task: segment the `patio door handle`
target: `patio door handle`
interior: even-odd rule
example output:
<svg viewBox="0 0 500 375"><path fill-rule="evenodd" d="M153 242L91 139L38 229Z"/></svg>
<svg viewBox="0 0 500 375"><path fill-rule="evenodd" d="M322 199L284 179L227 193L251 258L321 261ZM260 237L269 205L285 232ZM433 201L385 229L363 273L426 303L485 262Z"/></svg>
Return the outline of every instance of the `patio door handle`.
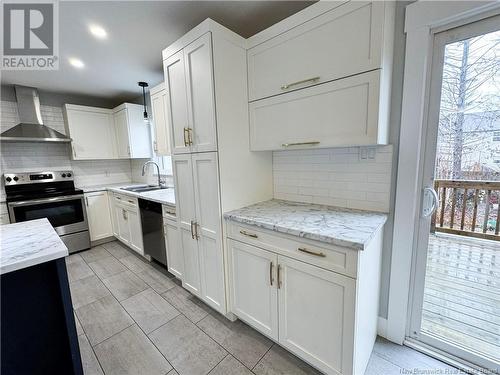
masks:
<svg viewBox="0 0 500 375"><path fill-rule="evenodd" d="M437 192L431 187L425 187L423 191L422 215L425 218L431 217L438 207L439 202L439 198ZM429 199L431 200L431 204L429 205L426 203L430 200Z"/></svg>

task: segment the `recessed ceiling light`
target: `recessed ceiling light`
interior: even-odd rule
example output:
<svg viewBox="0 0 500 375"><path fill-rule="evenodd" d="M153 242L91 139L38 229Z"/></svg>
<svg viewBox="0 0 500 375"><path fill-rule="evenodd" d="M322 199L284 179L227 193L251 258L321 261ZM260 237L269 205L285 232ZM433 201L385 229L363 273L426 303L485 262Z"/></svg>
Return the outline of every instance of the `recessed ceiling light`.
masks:
<svg viewBox="0 0 500 375"><path fill-rule="evenodd" d="M80 59L74 58L69 58L69 63L73 66L77 68L84 68L85 64Z"/></svg>
<svg viewBox="0 0 500 375"><path fill-rule="evenodd" d="M100 39L104 39L107 37L107 33L105 29L102 27L98 25L92 24L93 25L89 25L89 30L91 33L91 34Z"/></svg>

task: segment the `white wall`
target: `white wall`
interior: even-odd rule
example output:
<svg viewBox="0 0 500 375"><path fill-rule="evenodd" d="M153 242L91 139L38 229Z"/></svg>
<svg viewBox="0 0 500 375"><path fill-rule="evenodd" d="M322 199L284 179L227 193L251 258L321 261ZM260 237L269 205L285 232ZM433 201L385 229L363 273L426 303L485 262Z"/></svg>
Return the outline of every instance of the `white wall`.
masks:
<svg viewBox="0 0 500 375"><path fill-rule="evenodd" d="M390 203L391 172L392 160L392 146L377 147L357 147L307 150L287 151L278 151L273 153L274 198L311 203L331 205L346 208L370 210L389 213Z"/></svg>
<svg viewBox="0 0 500 375"><path fill-rule="evenodd" d="M75 185L80 186L113 183L132 182L132 172L130 160L109 160L75 161L70 160L70 144L30 143L0 143L1 174L11 172L35 171L43 169L55 170L66 169L73 169L75 178ZM10 128L19 122L16 102L0 101L0 128L2 132ZM41 105L41 111L44 124L60 132L65 133L62 111L62 107L56 107ZM3 179L0 194L0 201L4 201Z"/></svg>

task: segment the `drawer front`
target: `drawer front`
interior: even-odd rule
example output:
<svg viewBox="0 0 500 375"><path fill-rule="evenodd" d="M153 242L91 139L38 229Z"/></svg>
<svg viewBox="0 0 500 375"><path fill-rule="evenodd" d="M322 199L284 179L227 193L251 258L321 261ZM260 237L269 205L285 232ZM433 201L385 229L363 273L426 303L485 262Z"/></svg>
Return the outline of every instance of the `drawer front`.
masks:
<svg viewBox="0 0 500 375"><path fill-rule="evenodd" d="M125 195L118 194L114 193L114 196L115 204L117 204L128 209L138 212L138 203L137 198L132 197Z"/></svg>
<svg viewBox="0 0 500 375"><path fill-rule="evenodd" d="M172 220L176 220L176 208L168 205L162 205L162 214L164 218Z"/></svg>
<svg viewBox="0 0 500 375"><path fill-rule="evenodd" d="M363 145L378 144L378 138L380 69L371 72L324 84L250 103L249 107L250 121L250 133L251 151L294 149L316 147L325 147Z"/></svg>
<svg viewBox="0 0 500 375"><path fill-rule="evenodd" d="M342 274L355 278L357 273L357 250L350 249L308 240L263 229L232 222L227 222L228 233L228 237L249 244L314 265Z"/></svg>
<svg viewBox="0 0 500 375"><path fill-rule="evenodd" d="M248 50L249 100L252 101L340 78L374 69L381 68L381 61L383 37L384 2L352 2L338 7Z"/></svg>

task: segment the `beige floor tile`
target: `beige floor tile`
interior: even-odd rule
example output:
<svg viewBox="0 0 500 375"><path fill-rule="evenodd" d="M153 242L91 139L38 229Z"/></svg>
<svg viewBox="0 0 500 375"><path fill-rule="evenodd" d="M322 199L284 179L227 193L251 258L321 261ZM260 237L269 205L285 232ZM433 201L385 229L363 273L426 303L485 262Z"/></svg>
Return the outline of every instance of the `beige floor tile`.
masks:
<svg viewBox="0 0 500 375"><path fill-rule="evenodd" d="M210 373L210 375L252 375L252 372L246 368L243 364L238 361L232 356L230 354L225 357Z"/></svg>
<svg viewBox="0 0 500 375"><path fill-rule="evenodd" d="M209 312L213 311L213 310L189 292L180 286L177 286L162 294L163 297L182 313L190 320L195 323L199 322L202 319L207 316Z"/></svg>
<svg viewBox="0 0 500 375"><path fill-rule="evenodd" d="M111 256L111 254L105 249L101 246L96 246L96 247L77 253L88 263L93 262L100 259Z"/></svg>
<svg viewBox="0 0 500 375"><path fill-rule="evenodd" d="M130 271L125 271L107 278L103 279L103 282L106 286L116 298L120 301L124 300L147 289L148 288L147 284L140 279L133 273Z"/></svg>
<svg viewBox="0 0 500 375"><path fill-rule="evenodd" d="M79 256L78 258L74 258L72 261L68 262L66 266L68 275L68 279L70 283L90 276L94 275L94 273L84 260Z"/></svg>
<svg viewBox="0 0 500 375"><path fill-rule="evenodd" d="M99 278L103 279L112 276L121 272L127 271L127 269L122 263L112 256L99 259L93 262L89 262L88 265L94 272Z"/></svg>
<svg viewBox="0 0 500 375"><path fill-rule="evenodd" d="M133 324L134 322L113 296L107 296L92 303L76 309L76 314L90 342L93 346L112 336Z"/></svg>
<svg viewBox="0 0 500 375"><path fill-rule="evenodd" d="M119 259L121 260L120 261L128 268L135 273L139 273L151 267L146 261L146 260L139 259L139 257L135 255L132 254Z"/></svg>
<svg viewBox="0 0 500 375"><path fill-rule="evenodd" d="M179 315L179 311L177 310L161 296L152 289L147 289L121 302L123 306L129 314L136 322L140 326L144 332L149 333L166 323L178 315Z"/></svg>
<svg viewBox="0 0 500 375"><path fill-rule="evenodd" d="M273 344L273 342L252 328L240 321L231 322L226 318L219 314L209 314L197 324L201 329L216 341L248 368L253 368L257 363Z"/></svg>
<svg viewBox="0 0 500 375"><path fill-rule="evenodd" d="M105 286L98 277L94 275L89 277L78 280L70 284L70 288L73 306L76 309L80 307L93 302L97 300L110 294L109 290Z"/></svg>
<svg viewBox="0 0 500 375"><path fill-rule="evenodd" d="M213 368L227 355L226 351L184 316L180 315L148 335L152 341L174 367L180 375L205 375Z"/></svg>
<svg viewBox="0 0 500 375"><path fill-rule="evenodd" d="M140 375L163 375L168 373L173 368L159 351L155 347L143 332L135 324L101 343L95 346L95 351L104 370L107 375L123 375L127 374Z"/></svg>
<svg viewBox="0 0 500 375"><path fill-rule="evenodd" d="M81 334L78 338L82 363L83 370L85 375L103 375L103 372L93 350L86 336Z"/></svg>
<svg viewBox="0 0 500 375"><path fill-rule="evenodd" d="M157 292L161 294L173 288L176 284L173 279L160 271L156 269L151 267L144 270L144 271L137 273L137 277L138 276Z"/></svg>
<svg viewBox="0 0 500 375"><path fill-rule="evenodd" d="M258 375L301 375L322 374L310 366L282 348L275 344L258 363L253 370L254 373Z"/></svg>
<svg viewBox="0 0 500 375"><path fill-rule="evenodd" d="M115 257L115 258L120 259L125 257L131 255L131 251L126 248L121 243L117 241L112 241L114 242L110 242L100 245L103 247Z"/></svg>

